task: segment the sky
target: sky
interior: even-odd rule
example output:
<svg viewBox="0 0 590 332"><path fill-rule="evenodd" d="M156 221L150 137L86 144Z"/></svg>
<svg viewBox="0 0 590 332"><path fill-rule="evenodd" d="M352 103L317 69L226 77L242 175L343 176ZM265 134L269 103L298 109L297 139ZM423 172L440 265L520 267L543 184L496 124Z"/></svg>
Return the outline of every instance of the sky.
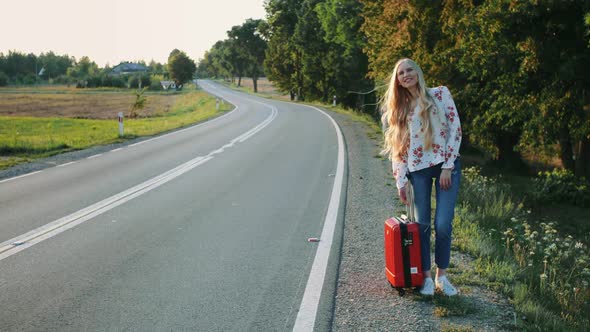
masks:
<svg viewBox="0 0 590 332"><path fill-rule="evenodd" d="M151 60L166 64L169 53L176 48L184 52L195 61L203 57L205 51L210 49L214 43L227 38L226 32L233 26L242 24L247 18L265 19L265 12L263 6L264 0L115 0L0 0L2 15L0 22L0 52L7 54L10 49L38 55L42 52L54 51L58 55L66 54L79 59L83 56L87 56L101 67L108 63L113 67L122 61Z"/></svg>

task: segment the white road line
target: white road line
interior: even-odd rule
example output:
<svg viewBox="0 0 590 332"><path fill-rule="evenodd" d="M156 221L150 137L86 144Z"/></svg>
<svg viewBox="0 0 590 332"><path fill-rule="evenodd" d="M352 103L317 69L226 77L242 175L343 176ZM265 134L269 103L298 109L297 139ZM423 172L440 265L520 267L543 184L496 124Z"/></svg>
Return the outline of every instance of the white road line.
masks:
<svg viewBox="0 0 590 332"><path fill-rule="evenodd" d="M129 145L129 147L134 147L145 143L151 140L146 140L144 141L140 141L140 142Z"/></svg>
<svg viewBox="0 0 590 332"><path fill-rule="evenodd" d="M43 172L41 171L37 171L33 172L26 174L10 178L0 181L0 183L6 182L17 179L32 175Z"/></svg>
<svg viewBox="0 0 590 332"><path fill-rule="evenodd" d="M73 161L71 162L70 162L58 165L55 167L64 167L69 165L74 164L77 162Z"/></svg>
<svg viewBox="0 0 590 332"><path fill-rule="evenodd" d="M343 137L340 129L335 120L325 112L313 106L307 106L319 111L329 118L336 130L338 142L338 148L337 167L331 196L321 236L304 294L294 326L292 331L313 331L314 326L327 268L328 260L333 240L340 202L344 171L344 148Z"/></svg>
<svg viewBox="0 0 590 332"><path fill-rule="evenodd" d="M212 159L212 157L197 157L169 171L122 192L69 215L54 221L20 236L4 242L0 245L0 260L6 258L69 229L108 211L130 200L154 189L168 182L200 165Z"/></svg>
<svg viewBox="0 0 590 332"><path fill-rule="evenodd" d="M115 149L110 151L111 152L117 152L123 150L123 148L119 148Z"/></svg>
<svg viewBox="0 0 590 332"><path fill-rule="evenodd" d="M92 159L102 156L102 154L95 154L97 155L90 156L85 159Z"/></svg>
<svg viewBox="0 0 590 332"><path fill-rule="evenodd" d="M199 166L212 159L213 152L223 151L222 147L210 153L204 157L199 156L188 161L170 170L133 187L73 213L4 242L0 244L0 261L30 247L65 231L106 212L128 201L154 189ZM275 108L266 104L265 106L271 108L271 113L263 122L238 137L250 137L266 127L276 116L277 112ZM223 146L234 146L234 139ZM39 172L27 174L19 177L31 175ZM93 158L101 155L100 154L88 158ZM11 178L3 181L15 179Z"/></svg>
<svg viewBox="0 0 590 332"><path fill-rule="evenodd" d="M192 126L179 130L174 131L170 133L159 136L136 143L129 145L129 147L133 147L149 142L163 138L168 136L175 135L181 133L185 131L192 130L201 126L210 124L220 120L221 119L226 117L233 113L239 109L239 106L236 105L233 110L223 115L211 120Z"/></svg>
<svg viewBox="0 0 590 332"><path fill-rule="evenodd" d="M328 261L334 236L340 203L344 173L344 144L342 132L334 119L325 112L318 108L307 105L301 105L317 110L329 118L335 129L337 135L338 145L338 149L337 166L330 200L324 223L322 232L314 260L296 319L294 324L293 331L313 331L315 324L318 309L326 273ZM242 141L248 139L248 135L234 139L237 141Z"/></svg>

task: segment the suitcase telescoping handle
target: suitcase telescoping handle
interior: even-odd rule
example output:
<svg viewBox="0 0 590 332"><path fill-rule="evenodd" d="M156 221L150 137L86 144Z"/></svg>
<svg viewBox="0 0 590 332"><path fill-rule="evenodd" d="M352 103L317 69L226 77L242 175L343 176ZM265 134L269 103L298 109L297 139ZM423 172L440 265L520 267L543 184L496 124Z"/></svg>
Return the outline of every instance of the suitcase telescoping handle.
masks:
<svg viewBox="0 0 590 332"><path fill-rule="evenodd" d="M414 192L412 184L408 181L405 187L406 193L406 198L408 202L407 209L408 215L402 215L402 219L407 222L417 222L414 201Z"/></svg>

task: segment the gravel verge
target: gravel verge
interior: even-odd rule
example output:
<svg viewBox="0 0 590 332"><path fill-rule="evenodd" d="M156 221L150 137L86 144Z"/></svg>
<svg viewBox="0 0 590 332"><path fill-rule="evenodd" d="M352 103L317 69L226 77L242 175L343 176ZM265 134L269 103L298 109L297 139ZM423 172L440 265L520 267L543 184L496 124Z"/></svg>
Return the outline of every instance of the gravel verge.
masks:
<svg viewBox="0 0 590 332"><path fill-rule="evenodd" d="M426 298L411 292L402 297L388 283L384 273L383 230L385 219L405 212L398 199L389 161L379 157L380 141L371 138L373 130L363 123L354 121L348 116L328 111L341 127L346 141L348 152L348 184L341 257L339 268L332 331L417 331L422 330L445 331L498 331L509 330L515 312L506 299L482 285L473 272L472 257L456 252L452 252L452 264L448 274L452 280L454 273L458 280L475 280L456 285L462 290L462 295L449 299L437 294L432 298Z"/></svg>

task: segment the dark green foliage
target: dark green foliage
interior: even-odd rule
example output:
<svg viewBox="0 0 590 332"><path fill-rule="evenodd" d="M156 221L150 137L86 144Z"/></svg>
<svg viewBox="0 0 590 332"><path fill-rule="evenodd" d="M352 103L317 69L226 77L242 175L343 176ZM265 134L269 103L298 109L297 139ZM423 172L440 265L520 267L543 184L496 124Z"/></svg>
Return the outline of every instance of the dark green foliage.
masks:
<svg viewBox="0 0 590 332"><path fill-rule="evenodd" d="M198 77L222 77L233 80L236 76L238 80L237 84L240 86L242 77L247 76L253 79L254 92L257 92L257 79L263 75L263 63L265 56L265 52L267 45L264 35L267 29L266 23L261 20L248 19L241 25L233 26L231 30L227 31L228 38L222 41L218 41L210 50L206 52L204 58L200 60L197 72Z"/></svg>
<svg viewBox="0 0 590 332"><path fill-rule="evenodd" d="M452 91L461 115L465 143L470 143L486 150L497 159L497 164L514 170L523 167L521 152L533 154L549 146L558 145L560 149L560 158L565 168L576 172L578 176L590 176L590 96L590 79L586 73L590 71L590 42L589 25L590 1L495 1L453 0L441 2L413 1L408 2L363 0L365 21L362 28L367 38L366 52L369 58L369 75L384 82L390 74L396 61L403 57L410 57L422 65L429 86L447 85Z"/></svg>
<svg viewBox="0 0 590 332"><path fill-rule="evenodd" d="M137 89L137 88L149 87L151 84L151 76L147 73L142 73L138 74L133 74L129 76L127 82L127 86L130 88ZM140 86L140 81L141 83L141 87Z"/></svg>
<svg viewBox="0 0 590 332"><path fill-rule="evenodd" d="M67 75L72 78L80 80L87 80L89 77L94 76L100 73L100 70L97 64L89 59L87 56L83 56L77 63L75 63L73 67L68 68Z"/></svg>
<svg viewBox="0 0 590 332"><path fill-rule="evenodd" d="M110 87L123 88L127 87L127 77L123 76L116 76L105 74L107 75L101 75L101 86L106 87Z"/></svg>
<svg viewBox="0 0 590 332"><path fill-rule="evenodd" d="M539 204L553 204L562 202L583 207L590 207L590 185L585 178L578 178L574 176L573 172L563 169L555 169L550 172L540 172L539 177L534 179L534 189L531 194L534 203Z"/></svg>
<svg viewBox="0 0 590 332"><path fill-rule="evenodd" d="M170 54L168 60L168 70L170 77L175 83L178 90L185 83L193 78L196 71L196 66L194 62L183 52L175 48Z"/></svg>
<svg viewBox="0 0 590 332"><path fill-rule="evenodd" d="M340 1L333 0L277 1L270 0L265 4L268 15L268 48L264 65L268 77L282 90L290 93L292 98L297 94L298 100L319 100L330 103L335 95L339 104L363 110L366 103L373 103L374 96L367 97L361 92L372 90L373 84L366 77L368 61L362 50L365 39L360 31L360 27L363 21L361 14L363 6L357 1L350 0ZM375 109L371 107L367 110L371 112Z"/></svg>
<svg viewBox="0 0 590 332"><path fill-rule="evenodd" d="M0 71L0 86L4 86L8 85L9 78L8 77L4 72Z"/></svg>
<svg viewBox="0 0 590 332"><path fill-rule="evenodd" d="M241 26L235 26L227 33L232 46L234 48L240 62L243 67L242 72L253 79L254 92L257 92L257 80L263 73L263 64L267 42L262 38L261 29L263 29L264 21L260 20L247 19Z"/></svg>

